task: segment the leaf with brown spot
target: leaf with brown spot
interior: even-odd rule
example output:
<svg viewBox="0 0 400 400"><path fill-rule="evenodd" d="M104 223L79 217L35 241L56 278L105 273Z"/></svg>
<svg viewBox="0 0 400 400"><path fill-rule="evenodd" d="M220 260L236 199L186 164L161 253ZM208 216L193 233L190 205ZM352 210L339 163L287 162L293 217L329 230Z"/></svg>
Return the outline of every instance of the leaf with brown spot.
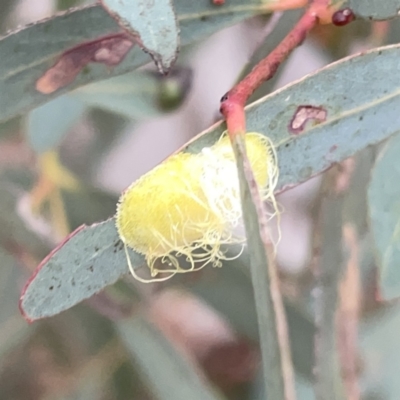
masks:
<svg viewBox="0 0 400 400"><path fill-rule="evenodd" d="M50 94L74 81L74 80L82 70L86 66L91 62L102 63L110 67L118 65L125 57L134 44L133 40L124 33L118 33L78 45L64 52L56 63L39 78L36 83L36 89L43 94Z"/></svg>
<svg viewBox="0 0 400 400"><path fill-rule="evenodd" d="M28 26L0 38L0 70L0 121L5 121L13 117L24 113L46 102L60 94L73 90L84 85L106 79L132 71L149 62L149 56L140 50L139 46L135 46L129 51L124 60L111 70L104 68L92 68L90 63L84 72L91 72L79 74L73 82L53 93L44 95L35 88L36 81L59 59L61 54L79 45L102 38L121 34L121 28L98 3L78 9L74 9ZM181 32L180 40L182 46L186 46L205 38L218 31L252 16L265 12L265 7L262 0L248 0L244 9L241 0L233 0L224 5L224 17L217 17L222 10L206 1L186 2L181 1L174 3Z"/></svg>
<svg viewBox="0 0 400 400"><path fill-rule="evenodd" d="M317 123L321 123L325 121L327 117L327 111L323 107L319 107L310 105L300 105L297 109L289 125L289 131L295 134L301 133L305 128L308 121L311 120L315 121Z"/></svg>

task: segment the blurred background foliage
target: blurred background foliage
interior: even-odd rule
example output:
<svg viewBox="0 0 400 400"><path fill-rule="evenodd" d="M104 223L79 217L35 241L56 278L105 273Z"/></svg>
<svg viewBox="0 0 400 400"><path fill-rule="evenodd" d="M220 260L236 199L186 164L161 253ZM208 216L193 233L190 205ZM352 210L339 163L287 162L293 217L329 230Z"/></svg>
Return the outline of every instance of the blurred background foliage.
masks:
<svg viewBox="0 0 400 400"><path fill-rule="evenodd" d="M191 89L195 69L191 61L205 44L198 40L183 48L177 64L167 77L160 76L152 66L85 86L0 124L0 398L18 400L210 399L263 399L265 395L259 372L260 360L256 314L246 254L217 270L210 268L163 284L141 285L127 277L73 308L49 319L27 324L18 310L18 299L23 286L37 265L66 235L79 226L105 220L114 214L119 192L106 186L99 175L99 168L111 169L108 156L129 135L143 134L137 128L146 120L153 120L178 112L193 95ZM400 328L400 309L395 298L400 294L399 243L399 136L389 143L367 148L351 159L353 166L351 183L340 204L325 205L320 185L327 180L325 176L291 195L289 191L282 196L287 214L294 217L283 229L283 242L278 252L299 399L313 399L314 297L318 296L312 274L319 257L326 259L324 252L341 245L330 226L339 212L357 232L357 243L346 242L347 253L356 254L361 285L356 296L355 318L360 325L356 375L360 382L363 399L400 399L400 388L397 373L400 362L400 344L397 333ZM325 62L332 62L359 50L400 42L399 22L395 19L387 22L368 22L361 20L341 29L321 25L307 41L314 54L322 54ZM268 40L256 47L268 18L258 15L242 25L242 32L247 33L255 53L241 65L235 65L236 75L247 70L272 49L294 24L301 12L292 10L279 17ZM34 13L27 3L4 0L0 3L0 26L3 32L16 27ZM284 257L295 245L284 240L291 230L305 217L309 222L308 241L296 236L291 241L299 241L306 254L302 267L290 268ZM51 13L84 4L78 0L60 0L47 3ZM276 78L259 89L252 100L270 93L282 77L282 68ZM210 112L203 127L192 115L193 134L217 118ZM158 141L148 140L146 158L151 158ZM218 63L204 52L200 55L217 70ZM381 287L378 282L379 268L384 271ZM156 134L163 135L162 126L157 125ZM223 26L239 22L237 16ZM203 85L213 85L212 81L203 81ZM192 136L185 135L182 143Z"/></svg>

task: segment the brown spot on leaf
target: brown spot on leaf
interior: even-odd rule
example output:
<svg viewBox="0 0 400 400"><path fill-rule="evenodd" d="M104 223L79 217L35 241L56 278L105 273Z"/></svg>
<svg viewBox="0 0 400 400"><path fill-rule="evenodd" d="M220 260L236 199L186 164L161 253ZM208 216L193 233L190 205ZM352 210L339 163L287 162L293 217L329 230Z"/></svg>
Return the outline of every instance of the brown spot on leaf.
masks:
<svg viewBox="0 0 400 400"><path fill-rule="evenodd" d="M319 107L310 105L303 105L298 107L289 125L289 131L295 134L301 133L305 128L306 125L309 120L314 120L317 124L325 121L327 117L327 111L323 107Z"/></svg>
<svg viewBox="0 0 400 400"><path fill-rule="evenodd" d="M109 35L89 42L83 43L70 49L63 53L56 63L39 78L36 83L36 90L44 94L50 94L74 81L83 68L87 66L90 62L102 63L110 67L120 64L134 44L133 38L125 33L116 33L118 34Z"/></svg>

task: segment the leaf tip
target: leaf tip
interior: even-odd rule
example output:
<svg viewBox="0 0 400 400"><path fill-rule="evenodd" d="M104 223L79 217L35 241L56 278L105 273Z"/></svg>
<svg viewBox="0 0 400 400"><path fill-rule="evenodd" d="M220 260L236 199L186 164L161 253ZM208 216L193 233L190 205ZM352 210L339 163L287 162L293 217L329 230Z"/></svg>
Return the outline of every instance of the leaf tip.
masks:
<svg viewBox="0 0 400 400"><path fill-rule="evenodd" d="M31 323L41 318L37 318L30 316L25 307L24 301L31 285L35 280L37 276L43 267L69 240L86 227L86 225L82 225L79 227L63 239L46 257L42 260L28 280L25 284L22 290L18 305L20 310L21 314L28 323Z"/></svg>

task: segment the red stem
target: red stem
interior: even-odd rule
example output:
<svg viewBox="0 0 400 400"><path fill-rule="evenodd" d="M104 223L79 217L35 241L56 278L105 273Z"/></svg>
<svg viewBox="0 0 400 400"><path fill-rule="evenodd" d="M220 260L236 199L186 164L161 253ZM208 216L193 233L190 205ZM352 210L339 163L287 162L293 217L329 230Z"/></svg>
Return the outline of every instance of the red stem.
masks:
<svg viewBox="0 0 400 400"><path fill-rule="evenodd" d="M247 100L258 87L265 81L273 77L279 66L297 46L303 42L306 36L318 22L321 15L327 12L328 4L328 0L314 0L305 13L292 30L283 40L267 57L260 61L246 77L229 91L221 100L221 106L220 111L225 117L229 133L231 137L246 131L246 125L244 107Z"/></svg>

